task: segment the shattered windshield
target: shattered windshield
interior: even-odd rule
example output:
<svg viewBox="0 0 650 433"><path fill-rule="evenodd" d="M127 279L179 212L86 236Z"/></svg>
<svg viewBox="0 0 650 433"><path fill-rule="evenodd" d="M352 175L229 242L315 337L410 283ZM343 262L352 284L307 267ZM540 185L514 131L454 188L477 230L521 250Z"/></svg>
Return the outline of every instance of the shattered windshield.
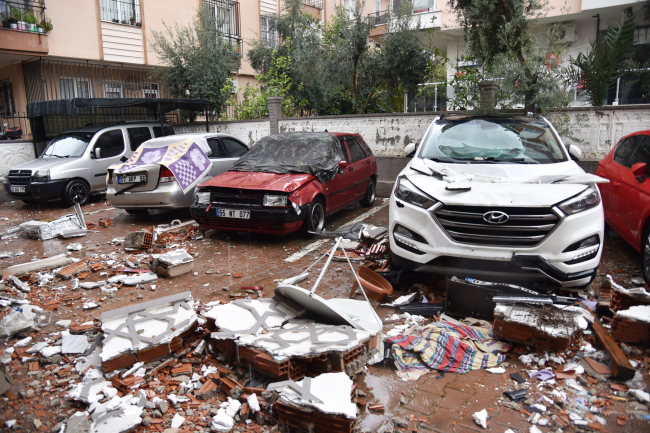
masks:
<svg viewBox="0 0 650 433"><path fill-rule="evenodd" d="M56 136L50 143L41 156L41 158L50 158L57 157L61 158L76 157L82 156L87 146L93 135L92 133L63 133Z"/></svg>
<svg viewBox="0 0 650 433"><path fill-rule="evenodd" d="M338 164L341 159L337 150L335 137L327 133L284 133L266 136L258 141L233 167L231 171L264 172L284 174L289 173L310 173L318 178L322 183L333 178L338 169Z"/></svg>
<svg viewBox="0 0 650 433"><path fill-rule="evenodd" d="M539 119L531 118L503 118L487 117L478 118L442 119L434 123L422 147L419 158L428 158L443 162L468 162L539 163L553 163L566 161L566 157L562 151L561 144L557 141L548 124Z"/></svg>

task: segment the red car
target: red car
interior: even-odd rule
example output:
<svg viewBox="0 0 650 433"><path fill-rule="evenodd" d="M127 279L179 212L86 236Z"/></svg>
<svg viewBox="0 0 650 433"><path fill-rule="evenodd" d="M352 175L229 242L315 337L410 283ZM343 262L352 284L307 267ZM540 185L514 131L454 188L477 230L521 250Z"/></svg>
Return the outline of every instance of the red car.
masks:
<svg viewBox="0 0 650 433"><path fill-rule="evenodd" d="M647 168L650 163L650 130L633 133L623 137L604 159L599 162L595 175L611 180L609 184L599 184L604 207L605 219L607 223L613 229L636 250L643 253L643 274L646 281L650 284L650 181L647 181Z"/></svg>
<svg viewBox="0 0 650 433"><path fill-rule="evenodd" d="M196 189L194 202L190 208L191 214L202 227L221 230L254 232L283 235L300 230L306 232L323 230L326 216L360 199L362 206L370 207L374 204L377 175L376 159L360 134L344 133L322 133L296 132L270 135L261 139L228 171L213 178Z"/></svg>

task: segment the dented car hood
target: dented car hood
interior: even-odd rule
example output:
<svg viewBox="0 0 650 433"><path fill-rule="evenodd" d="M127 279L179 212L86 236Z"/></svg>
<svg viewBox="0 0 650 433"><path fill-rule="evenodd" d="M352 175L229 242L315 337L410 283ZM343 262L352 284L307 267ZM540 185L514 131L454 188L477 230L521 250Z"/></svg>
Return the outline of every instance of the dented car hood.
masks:
<svg viewBox="0 0 650 433"><path fill-rule="evenodd" d="M580 193L593 184L609 182L607 180L594 175L587 174L573 161L550 164L492 164L488 163L474 164L458 164L440 163L414 158L403 172L414 185L434 198L448 205L507 206L537 207L555 205Z"/></svg>
<svg viewBox="0 0 650 433"><path fill-rule="evenodd" d="M290 174L283 174L255 172L228 171L215 177L201 185L201 187L219 187L274 191L291 192L303 185L315 179L313 175L304 173Z"/></svg>

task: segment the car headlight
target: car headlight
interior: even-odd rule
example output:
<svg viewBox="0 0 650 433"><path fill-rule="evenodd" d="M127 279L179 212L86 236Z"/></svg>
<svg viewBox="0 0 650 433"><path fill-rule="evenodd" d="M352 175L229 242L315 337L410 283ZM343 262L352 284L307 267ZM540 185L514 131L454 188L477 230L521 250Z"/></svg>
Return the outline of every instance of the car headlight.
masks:
<svg viewBox="0 0 650 433"><path fill-rule="evenodd" d="M572 215L598 206L600 202L600 196L595 187L589 187L582 193L576 197L570 199L559 205L559 208L568 215Z"/></svg>
<svg viewBox="0 0 650 433"><path fill-rule="evenodd" d="M283 206L287 206L287 197L282 195L264 195L263 200L263 206L273 206L278 207Z"/></svg>
<svg viewBox="0 0 650 433"><path fill-rule="evenodd" d="M204 205L208 205L211 201L210 192L196 192L195 195L194 200L196 204Z"/></svg>
<svg viewBox="0 0 650 433"><path fill-rule="evenodd" d="M410 182L406 177L399 177L395 192L395 196L400 199L410 204L412 204L422 208L427 209L437 203L437 200L427 195Z"/></svg>
<svg viewBox="0 0 650 433"><path fill-rule="evenodd" d="M50 179L50 170L48 169L46 170L38 170L34 173L32 177L34 181L49 181Z"/></svg>

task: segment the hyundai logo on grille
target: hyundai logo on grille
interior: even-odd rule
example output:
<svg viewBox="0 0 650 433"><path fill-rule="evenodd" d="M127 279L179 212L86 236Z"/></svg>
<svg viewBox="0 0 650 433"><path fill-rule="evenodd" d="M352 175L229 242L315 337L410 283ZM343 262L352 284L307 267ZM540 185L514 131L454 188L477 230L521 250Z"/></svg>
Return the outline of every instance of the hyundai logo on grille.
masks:
<svg viewBox="0 0 650 433"><path fill-rule="evenodd" d="M483 219L487 222L491 224L501 224L506 223L509 219L509 215L503 212L499 211L488 211L490 212L486 212L483 216Z"/></svg>

